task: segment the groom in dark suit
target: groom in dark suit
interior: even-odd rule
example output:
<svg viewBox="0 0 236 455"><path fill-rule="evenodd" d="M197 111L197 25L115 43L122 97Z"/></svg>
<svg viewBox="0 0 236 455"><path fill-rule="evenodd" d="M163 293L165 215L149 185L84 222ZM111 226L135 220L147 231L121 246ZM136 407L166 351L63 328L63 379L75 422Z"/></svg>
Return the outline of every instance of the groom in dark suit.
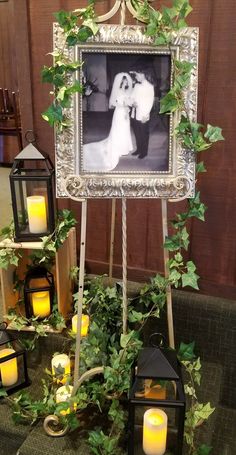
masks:
<svg viewBox="0 0 236 455"><path fill-rule="evenodd" d="M137 150L131 154L137 156L140 160L147 156L148 152L149 138L149 126L150 114L154 101L154 87L152 81L151 74L146 70L144 65L144 67L140 68L137 67L134 71L129 72L133 80L132 104L131 115L131 124L136 140Z"/></svg>

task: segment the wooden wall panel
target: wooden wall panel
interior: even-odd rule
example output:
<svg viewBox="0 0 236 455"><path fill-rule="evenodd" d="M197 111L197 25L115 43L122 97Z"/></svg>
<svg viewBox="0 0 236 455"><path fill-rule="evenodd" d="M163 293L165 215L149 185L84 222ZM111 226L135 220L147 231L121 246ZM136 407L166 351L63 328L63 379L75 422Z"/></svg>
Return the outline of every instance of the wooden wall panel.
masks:
<svg viewBox="0 0 236 455"><path fill-rule="evenodd" d="M203 199L209 208L206 214L206 223L193 222L191 256L198 265L199 274L202 278L201 283L201 289L205 292L232 298L236 297L235 247L236 205L235 191L236 187L235 170L236 164L234 147L236 136L234 122L236 111L236 88L235 81L236 63L233 57L236 53L236 4L234 0L229 0L226 5L219 0L214 0L211 11L210 24L207 36L209 41L207 55L207 70L205 74L205 87L200 122L222 125L225 138L225 142L219 144L211 151L203 156L209 172L198 180Z"/></svg>
<svg viewBox="0 0 236 455"><path fill-rule="evenodd" d="M13 91L17 90L18 87L17 76L15 69L15 60L16 56L15 51L15 33L13 15L13 0L10 0L7 2L0 3L0 87L8 88Z"/></svg>
<svg viewBox="0 0 236 455"><path fill-rule="evenodd" d="M234 298L236 294L236 254L235 227L236 223L235 172L234 146L236 138L234 122L236 101L235 71L236 21L236 0L228 0L227 4L219 0L190 0L195 11L190 15L189 24L200 27L199 88L198 118L200 122L216 124L223 127L226 140L204 156L208 169L208 174L200 177L198 184L203 200L209 207L206 216L206 222L194 221L189 226L191 234L191 250L189 256L196 262L201 278L201 292ZM54 156L53 130L41 119L41 113L50 103L49 86L41 83L40 71L43 65L51 63L51 57L46 55L52 48L52 13L60 9L70 10L78 6L77 0L42 0L38 2L28 0L29 15L30 47L32 74L34 123L40 146ZM141 201L130 200L127 205L128 209L128 255L129 277L133 279L146 279L148 275L163 270L161 220L160 201L151 200ZM87 270L97 273L108 272L111 202L105 200L88 202L88 241L86 254L87 262ZM115 272L118 276L121 271L121 209L119 200L116 218L116 238L114 255ZM72 207L80 223L80 203L60 199L58 203L60 207ZM98 1L96 7L100 15L109 9L109 1ZM169 205L169 218L171 219L177 211L184 207L185 203ZM126 22L130 23L131 18L128 13ZM79 6L83 6L86 2L80 1ZM158 0L157 5L163 3ZM118 14L115 21L119 20Z"/></svg>
<svg viewBox="0 0 236 455"><path fill-rule="evenodd" d="M7 2L0 3L0 87L7 88L11 91L18 91L18 84L16 68L15 31L14 26L13 3L14 0L10 0ZM18 143L16 137L8 136L0 136L0 162L5 164L12 163L14 157L18 150Z"/></svg>

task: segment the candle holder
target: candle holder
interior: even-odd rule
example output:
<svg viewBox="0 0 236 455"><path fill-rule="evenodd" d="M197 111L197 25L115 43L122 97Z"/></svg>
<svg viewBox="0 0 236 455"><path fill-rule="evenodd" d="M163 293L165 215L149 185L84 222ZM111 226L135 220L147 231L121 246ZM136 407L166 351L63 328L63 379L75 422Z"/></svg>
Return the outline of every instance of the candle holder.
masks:
<svg viewBox="0 0 236 455"><path fill-rule="evenodd" d="M55 291L54 280L53 274L43 267L32 267L26 275L24 285L24 291L25 313L27 318L29 319L33 316L38 316L39 319L43 319L47 317L52 313L53 305L53 300Z"/></svg>
<svg viewBox="0 0 236 455"><path fill-rule="evenodd" d="M182 455L185 413L185 400L184 387L181 374L181 367L175 351L164 346L162 335L161 340L158 346L152 343L152 347L145 348L141 351L138 359L137 366L133 369L129 399L129 446L128 455L164 455L167 451L175 455ZM158 334L153 334L150 340L153 340Z"/></svg>
<svg viewBox="0 0 236 455"><path fill-rule="evenodd" d="M47 236L54 232L55 226L54 189L54 170L53 165L48 155L41 152L30 142L15 158L10 175L10 181L14 223L15 227L15 242L28 241L40 241L42 236Z"/></svg>
<svg viewBox="0 0 236 455"><path fill-rule="evenodd" d="M26 351L20 346L19 341L16 336L10 334L7 330L7 324L4 322L0 324L0 388L4 388L8 395L16 392L17 391L30 385L31 383L28 376L27 364Z"/></svg>

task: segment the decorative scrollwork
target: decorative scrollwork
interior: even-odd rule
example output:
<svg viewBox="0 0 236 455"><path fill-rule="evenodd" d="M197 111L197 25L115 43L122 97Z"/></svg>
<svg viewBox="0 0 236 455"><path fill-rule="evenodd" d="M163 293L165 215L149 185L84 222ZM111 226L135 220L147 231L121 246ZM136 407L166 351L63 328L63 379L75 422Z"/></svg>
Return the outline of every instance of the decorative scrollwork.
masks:
<svg viewBox="0 0 236 455"><path fill-rule="evenodd" d="M116 0L112 8L106 14L99 16L96 18L96 22L100 23L108 20L116 14L120 7L122 2L122 0Z"/></svg>
<svg viewBox="0 0 236 455"><path fill-rule="evenodd" d="M80 385L85 381L98 374L103 374L104 372L104 367L95 367L85 372L79 379L77 383L77 384L74 385L73 391L73 395L75 395Z"/></svg>
<svg viewBox="0 0 236 455"><path fill-rule="evenodd" d="M59 417L55 415L49 415L44 419L44 423L43 426L45 431L49 436L56 437L60 437L65 435L69 430L68 424L67 426L61 427L61 425ZM104 372L104 367L95 367L85 372L79 379L77 383L78 384L75 384L73 389L72 396L75 395L78 389L83 382L98 374L103 374Z"/></svg>
<svg viewBox="0 0 236 455"><path fill-rule="evenodd" d="M59 417L55 415L49 415L44 420L44 422L43 426L45 431L49 436L56 437L60 437L65 435L68 431L68 425L67 425L62 428L59 420Z"/></svg>

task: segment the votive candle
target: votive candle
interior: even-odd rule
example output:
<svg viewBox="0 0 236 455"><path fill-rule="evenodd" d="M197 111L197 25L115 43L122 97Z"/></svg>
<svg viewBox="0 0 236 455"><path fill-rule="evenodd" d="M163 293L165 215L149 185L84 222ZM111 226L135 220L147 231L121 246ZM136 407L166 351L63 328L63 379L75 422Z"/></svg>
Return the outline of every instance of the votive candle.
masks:
<svg viewBox="0 0 236 455"><path fill-rule="evenodd" d="M74 388L70 385L66 385L59 388L56 392L56 403L59 403L68 401L71 397L73 389ZM61 415L65 415L70 413L71 411L70 407L66 410L61 410L60 413ZM76 404L74 404L74 410L76 410Z"/></svg>
<svg viewBox="0 0 236 455"><path fill-rule="evenodd" d="M87 336L89 326L89 322L90 320L88 315L82 315L81 326L81 337L83 337ZM72 319L72 331L75 333L77 333L77 327L78 315L74 315Z"/></svg>
<svg viewBox="0 0 236 455"><path fill-rule="evenodd" d="M56 378L57 382L60 383L65 384L67 380L70 375L71 370L70 363L70 359L68 355L64 354L58 354L53 357L51 362L52 366L52 374L55 376L57 376L57 374L56 370L59 368L63 368L64 370L65 371L61 374L61 378Z"/></svg>

